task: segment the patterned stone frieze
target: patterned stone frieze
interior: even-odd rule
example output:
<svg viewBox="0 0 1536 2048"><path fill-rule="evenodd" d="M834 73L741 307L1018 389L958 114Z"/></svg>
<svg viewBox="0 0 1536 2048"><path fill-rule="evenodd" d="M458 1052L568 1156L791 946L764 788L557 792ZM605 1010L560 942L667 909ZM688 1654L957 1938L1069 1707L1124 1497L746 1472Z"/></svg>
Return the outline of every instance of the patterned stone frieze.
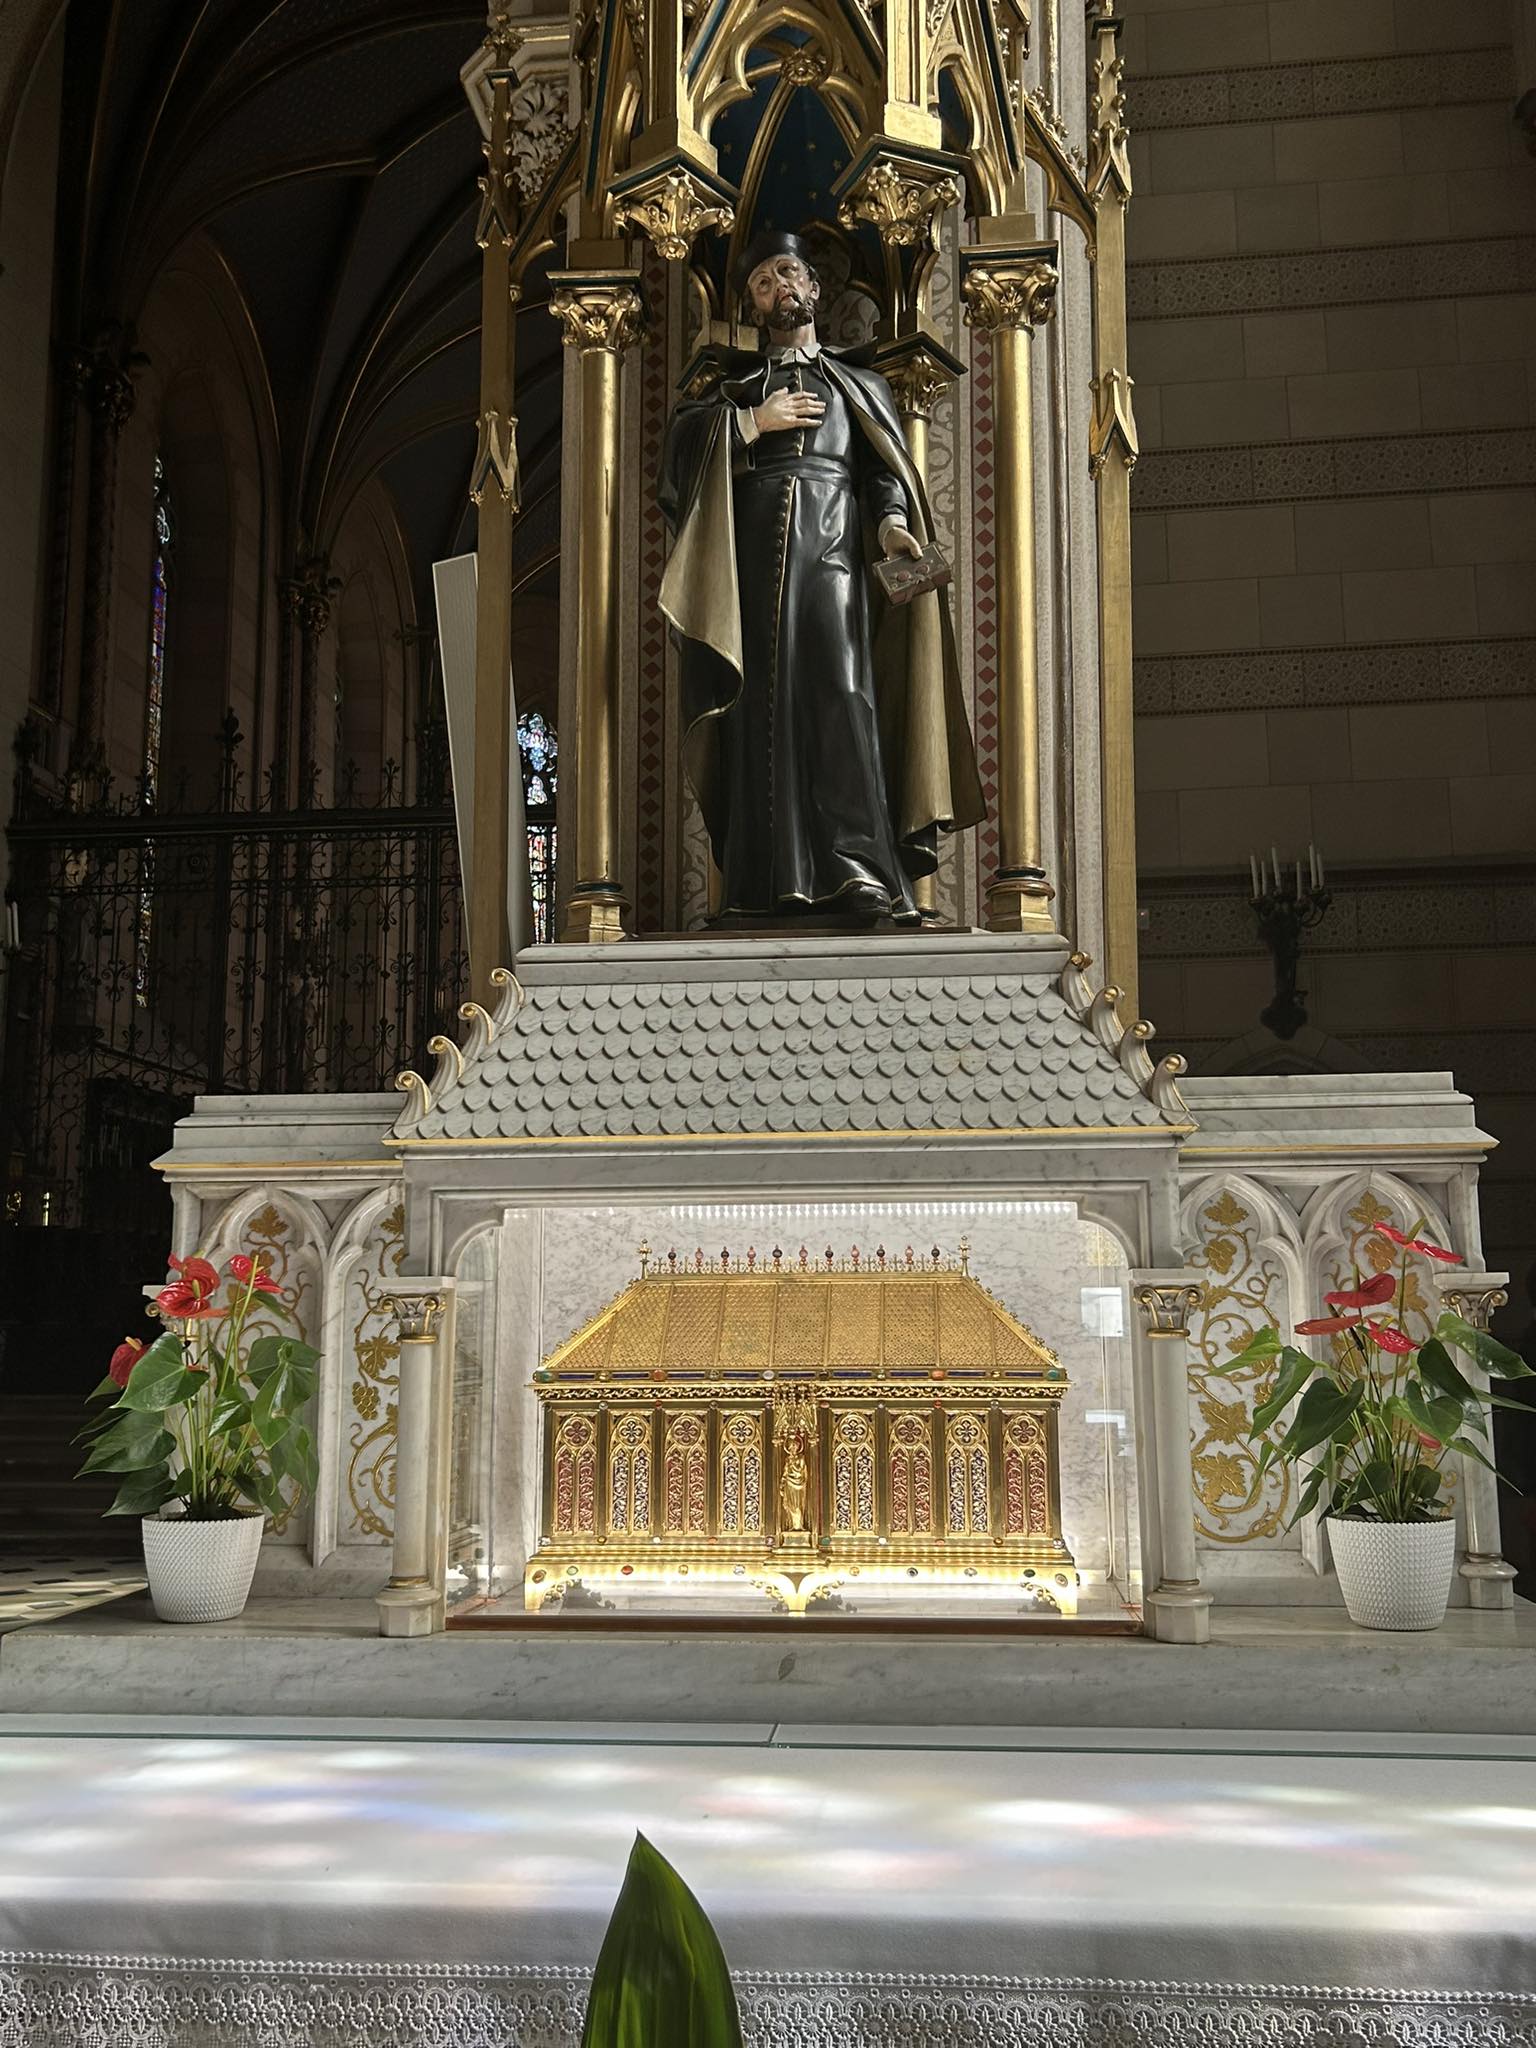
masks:
<svg viewBox="0 0 1536 2048"><path fill-rule="evenodd" d="M1132 320L1334 307L1472 295L1503 296L1536 290L1536 236L1510 235L1471 239L1142 261L1128 265L1128 311Z"/></svg>
<svg viewBox="0 0 1536 2048"><path fill-rule="evenodd" d="M1138 715L1466 700L1528 696L1536 686L1536 637L1478 642L1455 641L1146 657L1135 664L1135 701Z"/></svg>
<svg viewBox="0 0 1536 2048"><path fill-rule="evenodd" d="M1133 477L1133 509L1140 512L1236 505L1522 487L1536 483L1536 427L1259 444L1253 446L1155 450L1142 455Z"/></svg>
<svg viewBox="0 0 1536 2048"><path fill-rule="evenodd" d="M1286 120L1375 111L1502 102L1514 98L1510 48L1505 46L1418 52L1133 78L1130 89L1131 115L1136 133L1228 123Z"/></svg>
<svg viewBox="0 0 1536 2048"><path fill-rule="evenodd" d="M1454 946L1486 948L1536 945L1536 873L1484 869L1436 882L1425 881L1421 873L1405 872L1399 880L1363 886L1334 882L1328 916L1307 941L1307 954L1442 950ZM1140 899L1149 912L1149 926L1142 939L1143 959L1250 957L1257 951L1256 925L1243 888L1237 880L1207 894L1165 890L1154 877L1142 877Z"/></svg>

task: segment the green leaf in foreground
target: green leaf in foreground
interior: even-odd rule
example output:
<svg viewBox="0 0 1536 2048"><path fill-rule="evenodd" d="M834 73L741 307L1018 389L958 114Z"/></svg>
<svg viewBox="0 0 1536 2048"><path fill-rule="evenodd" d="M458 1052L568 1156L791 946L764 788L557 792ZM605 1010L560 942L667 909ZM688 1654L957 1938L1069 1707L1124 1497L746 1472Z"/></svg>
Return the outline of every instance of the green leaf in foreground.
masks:
<svg viewBox="0 0 1536 2048"><path fill-rule="evenodd" d="M637 1834L623 1885L597 1962L582 2038L582 2048L742 2048L741 2026L728 1970L717 1937L701 1906L666 1859L642 1836Z"/></svg>

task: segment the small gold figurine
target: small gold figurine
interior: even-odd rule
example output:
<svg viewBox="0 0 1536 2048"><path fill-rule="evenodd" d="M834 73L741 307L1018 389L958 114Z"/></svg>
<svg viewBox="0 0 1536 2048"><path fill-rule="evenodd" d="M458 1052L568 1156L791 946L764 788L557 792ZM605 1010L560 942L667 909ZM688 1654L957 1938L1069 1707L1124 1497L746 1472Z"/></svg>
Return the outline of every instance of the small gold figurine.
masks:
<svg viewBox="0 0 1536 2048"><path fill-rule="evenodd" d="M789 1431L784 1440L782 1469L779 1494L781 1534L802 1533L807 1529L806 1514L809 1479L805 1432L797 1423Z"/></svg>

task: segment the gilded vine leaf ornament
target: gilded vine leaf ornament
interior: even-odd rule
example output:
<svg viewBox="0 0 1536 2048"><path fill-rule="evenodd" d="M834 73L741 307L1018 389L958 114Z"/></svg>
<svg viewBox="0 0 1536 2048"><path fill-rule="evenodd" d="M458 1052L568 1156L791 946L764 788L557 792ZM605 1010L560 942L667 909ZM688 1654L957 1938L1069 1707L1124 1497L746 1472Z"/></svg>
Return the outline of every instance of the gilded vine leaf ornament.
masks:
<svg viewBox="0 0 1536 2048"><path fill-rule="evenodd" d="M959 187L951 177L928 178L905 174L895 165L881 160L872 165L859 184L858 188L840 203L837 214L840 225L849 230L862 223L873 225L887 247L912 247L932 239L937 217L959 202Z"/></svg>
<svg viewBox="0 0 1536 2048"><path fill-rule="evenodd" d="M404 1258L404 1208L397 1203L378 1223L364 1255L353 1268L348 1288L362 1305L353 1325L352 1344L356 1374L349 1392L356 1417L349 1436L348 1497L358 1534L389 1540L393 1533L394 1487L399 1346L394 1336L396 1309L385 1289L398 1275Z"/></svg>
<svg viewBox="0 0 1536 2048"><path fill-rule="evenodd" d="M1281 1532L1293 1489L1290 1467L1276 1464L1260 1479L1256 1466L1261 1442L1248 1440L1248 1417L1269 1392L1273 1374L1261 1366L1237 1381L1207 1376L1242 1349L1257 1329L1284 1322L1281 1273L1258 1244L1258 1226L1247 1208L1228 1188L1201 1209L1201 1222L1210 1229L1192 1263L1213 1274L1191 1327L1191 1341L1207 1372L1195 1366L1191 1382L1200 1421L1191 1428L1197 1528L1204 1539L1233 1545L1274 1537ZM1237 1398L1225 1400L1216 1389L1229 1385Z"/></svg>

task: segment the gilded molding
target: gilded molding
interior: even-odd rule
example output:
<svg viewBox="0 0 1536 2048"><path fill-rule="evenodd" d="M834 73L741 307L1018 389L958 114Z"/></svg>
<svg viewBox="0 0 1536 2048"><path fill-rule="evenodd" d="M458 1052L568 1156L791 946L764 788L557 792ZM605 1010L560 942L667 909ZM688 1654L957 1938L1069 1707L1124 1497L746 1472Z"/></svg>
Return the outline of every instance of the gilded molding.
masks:
<svg viewBox="0 0 1536 2048"><path fill-rule="evenodd" d="M1439 1290L1444 1305L1478 1330L1489 1331L1495 1311L1507 1305L1509 1299L1505 1275L1457 1273L1445 1276L1450 1284L1440 1283Z"/></svg>
<svg viewBox="0 0 1536 2048"><path fill-rule="evenodd" d="M1009 329L1037 330L1053 314L1059 282L1059 270L1054 263L1039 255L1018 259L1000 258L967 266L961 284L967 326L990 332Z"/></svg>
<svg viewBox="0 0 1536 2048"><path fill-rule="evenodd" d="M488 410L479 415L477 446L472 469L469 497L476 506L481 506L492 489L515 512L520 506L520 475L516 439L518 421L515 416Z"/></svg>
<svg viewBox="0 0 1536 2048"><path fill-rule="evenodd" d="M735 222L735 209L685 169L673 169L656 179L632 188L615 202L615 224L638 226L667 261L686 261L696 236L708 227L727 234Z"/></svg>
<svg viewBox="0 0 1536 2048"><path fill-rule="evenodd" d="M903 159L895 161L882 157L872 163L851 192L839 202L837 218L841 226L850 230L860 224L873 225L886 248L913 248L921 244L935 247L938 217L961 200L958 181L944 172Z"/></svg>
<svg viewBox="0 0 1536 2048"><path fill-rule="evenodd" d="M561 324L563 344L582 353L601 352L622 355L639 339L644 327L644 306L639 291L631 284L598 277L587 283L575 282L568 272L550 295L550 312Z"/></svg>
<svg viewBox="0 0 1536 2048"><path fill-rule="evenodd" d="M792 86L801 87L818 85L829 76L832 68L832 60L828 53L815 44L806 43L788 52L781 61L780 76Z"/></svg>
<svg viewBox="0 0 1536 2048"><path fill-rule="evenodd" d="M1096 481L1116 453L1127 472L1134 468L1139 456L1139 446L1131 399L1133 380L1125 370L1111 368L1091 383L1096 405L1090 427L1090 474Z"/></svg>
<svg viewBox="0 0 1536 2048"><path fill-rule="evenodd" d="M1109 191L1124 205L1132 190L1128 148L1129 135L1123 86L1123 63L1117 43L1124 22L1109 12L1091 17L1089 27L1094 42L1090 74L1088 184L1097 202Z"/></svg>
<svg viewBox="0 0 1536 2048"><path fill-rule="evenodd" d="M905 358L880 365L895 397L898 412L905 417L931 421L941 400L948 394L955 380L954 373L934 355L925 350L916 350Z"/></svg>

